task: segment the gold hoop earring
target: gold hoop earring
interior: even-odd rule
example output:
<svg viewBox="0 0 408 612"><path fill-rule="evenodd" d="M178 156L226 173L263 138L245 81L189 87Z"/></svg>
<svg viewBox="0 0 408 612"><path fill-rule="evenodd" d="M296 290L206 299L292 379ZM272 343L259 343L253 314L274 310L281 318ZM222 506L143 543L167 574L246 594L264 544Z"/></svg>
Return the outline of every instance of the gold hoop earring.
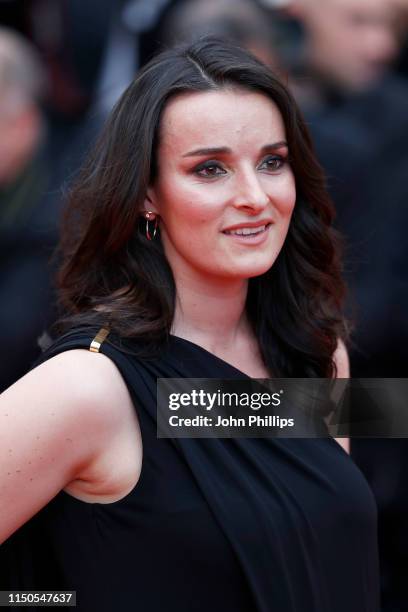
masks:
<svg viewBox="0 0 408 612"><path fill-rule="evenodd" d="M149 211L145 213L146 223L146 237L148 240L152 240L155 238L157 231L158 224L158 220L157 216L154 212L150 211ZM154 224L152 235L151 236L150 231L149 222L153 220Z"/></svg>

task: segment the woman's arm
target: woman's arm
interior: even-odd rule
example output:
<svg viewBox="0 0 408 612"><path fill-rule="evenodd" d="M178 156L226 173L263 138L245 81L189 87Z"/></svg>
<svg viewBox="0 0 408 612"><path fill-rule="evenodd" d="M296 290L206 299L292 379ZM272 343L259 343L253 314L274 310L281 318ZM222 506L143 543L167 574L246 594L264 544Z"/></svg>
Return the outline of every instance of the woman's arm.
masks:
<svg viewBox="0 0 408 612"><path fill-rule="evenodd" d="M62 489L95 461L124 425L121 411L115 409L119 402L128 400L124 396L126 388L119 376L112 375L113 365L106 356L89 352L82 349L74 349L55 356L31 371L0 395L0 544L44 506Z"/></svg>
<svg viewBox="0 0 408 612"><path fill-rule="evenodd" d="M337 367L337 378L350 378L350 365L347 350L343 342L339 337L337 347L333 355L333 360ZM334 438L342 447L346 452L350 453L350 442L349 438Z"/></svg>

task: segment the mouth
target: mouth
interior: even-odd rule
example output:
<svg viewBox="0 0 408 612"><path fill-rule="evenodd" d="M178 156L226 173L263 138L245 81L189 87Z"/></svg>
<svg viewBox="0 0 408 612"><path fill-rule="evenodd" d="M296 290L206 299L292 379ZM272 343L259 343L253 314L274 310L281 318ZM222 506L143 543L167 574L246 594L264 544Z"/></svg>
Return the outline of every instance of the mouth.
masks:
<svg viewBox="0 0 408 612"><path fill-rule="evenodd" d="M242 227L234 229L228 230L224 230L222 233L226 235L237 236L244 239L250 239L260 235L266 233L272 224L271 223L267 223L261 226L253 227Z"/></svg>
<svg viewBox="0 0 408 612"><path fill-rule="evenodd" d="M262 245L267 242L273 223L268 222L262 225L236 227L222 232L228 241L232 241L238 246L243 247L254 248Z"/></svg>

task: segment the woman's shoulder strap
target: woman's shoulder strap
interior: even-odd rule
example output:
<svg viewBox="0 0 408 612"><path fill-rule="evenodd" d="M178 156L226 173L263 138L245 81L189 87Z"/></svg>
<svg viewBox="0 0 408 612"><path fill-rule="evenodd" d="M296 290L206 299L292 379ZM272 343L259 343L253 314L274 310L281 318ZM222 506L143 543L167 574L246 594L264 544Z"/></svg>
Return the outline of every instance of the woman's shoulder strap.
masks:
<svg viewBox="0 0 408 612"><path fill-rule="evenodd" d="M111 333L108 327L86 326L82 327L74 328L64 333L55 339L48 340L47 346L32 366L33 368L60 353L71 349L80 348L88 349L91 352L99 352L103 344Z"/></svg>
<svg viewBox="0 0 408 612"><path fill-rule="evenodd" d="M106 327L90 326L83 326L72 329L55 339L43 352L37 361L33 364L32 369L51 358L63 352L79 348L86 349L92 353L101 353L110 359L118 369L135 403L147 406L150 412L155 408L156 376L146 364L144 359L139 358L129 351L129 346L117 332ZM151 414L155 419L155 410Z"/></svg>

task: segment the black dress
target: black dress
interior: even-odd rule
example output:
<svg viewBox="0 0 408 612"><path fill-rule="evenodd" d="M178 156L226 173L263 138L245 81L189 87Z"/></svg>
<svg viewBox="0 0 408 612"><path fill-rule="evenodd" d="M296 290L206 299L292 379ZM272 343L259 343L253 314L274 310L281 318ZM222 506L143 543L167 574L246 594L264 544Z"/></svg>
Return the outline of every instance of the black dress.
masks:
<svg viewBox="0 0 408 612"><path fill-rule="evenodd" d="M168 347L157 359L141 359L110 344L110 335L99 350L113 360L124 378L137 410L143 441L142 473L136 487L120 501L107 504L81 502L63 491L1 546L3 564L7 558L8 573L3 571L0 589L77 590L77 610L84 612L323 612L379 612L379 587L375 501L364 477L344 450L332 439L239 438L235 439L170 439L156 438L156 378L161 377L243 378L244 373L192 342L171 335ZM98 329L82 327L63 336L44 354L44 359L73 348L88 348Z"/></svg>

